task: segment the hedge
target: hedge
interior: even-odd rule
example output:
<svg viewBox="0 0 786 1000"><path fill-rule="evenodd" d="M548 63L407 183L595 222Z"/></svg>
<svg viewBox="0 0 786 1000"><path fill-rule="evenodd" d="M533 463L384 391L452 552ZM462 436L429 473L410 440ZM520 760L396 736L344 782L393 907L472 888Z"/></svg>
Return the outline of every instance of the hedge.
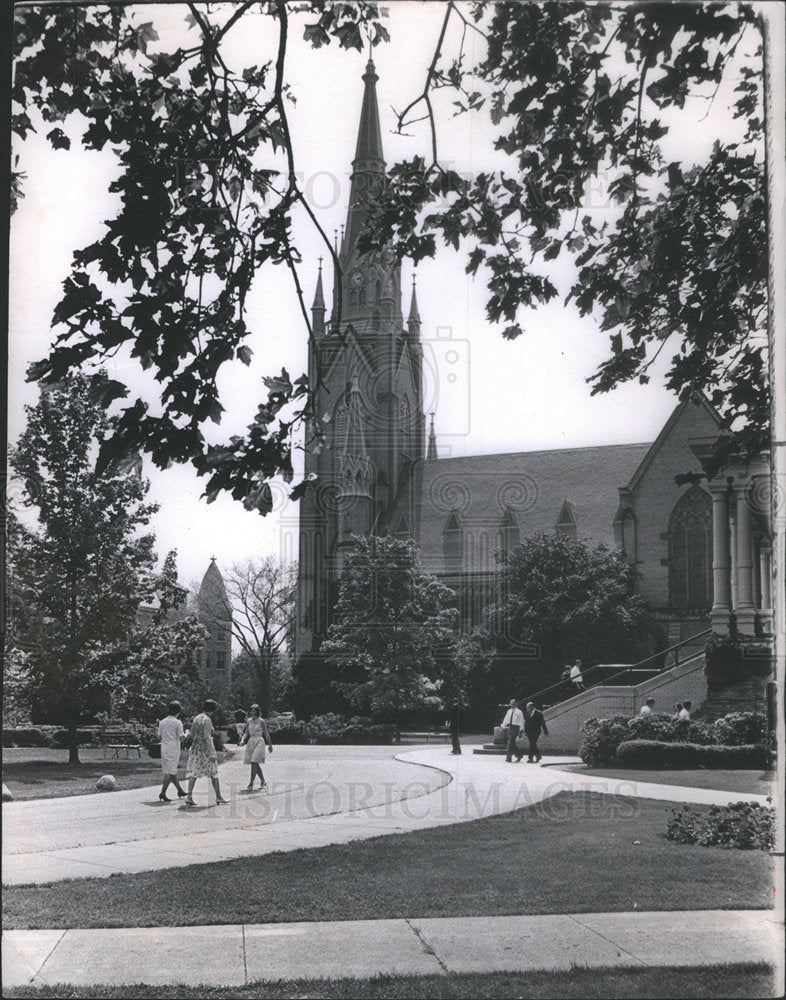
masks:
<svg viewBox="0 0 786 1000"><path fill-rule="evenodd" d="M49 747L52 740L51 736L36 728L4 729L2 735L2 744L4 748L18 747L23 748L30 748Z"/></svg>
<svg viewBox="0 0 786 1000"><path fill-rule="evenodd" d="M617 750L615 762L617 766L633 768L698 768L749 769L766 768L768 761L767 747L761 743L742 746L718 746L689 743L675 743L646 740L632 740L621 743Z"/></svg>
<svg viewBox="0 0 786 1000"><path fill-rule="evenodd" d="M749 712L730 714L712 723L700 721L684 721L658 713L630 718L621 715L606 719L588 719L582 727L582 743L578 751L584 763L590 766L607 766L615 764L617 749L622 743L634 740L714 746L738 746L764 743L766 736L766 721L763 716Z"/></svg>

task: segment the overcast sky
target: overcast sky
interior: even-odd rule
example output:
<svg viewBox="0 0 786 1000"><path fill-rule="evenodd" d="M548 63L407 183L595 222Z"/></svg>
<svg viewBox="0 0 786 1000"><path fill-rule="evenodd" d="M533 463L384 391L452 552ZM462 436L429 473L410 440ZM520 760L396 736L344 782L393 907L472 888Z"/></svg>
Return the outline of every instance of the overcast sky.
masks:
<svg viewBox="0 0 786 1000"><path fill-rule="evenodd" d="M435 411L440 454L453 456L653 440L678 401L660 386L656 371L650 386L626 386L607 396L591 397L586 381L606 355L608 339L593 321L556 302L522 317L527 335L510 344L484 318L485 289L482 280L466 276L463 256L441 250L435 259L418 266L417 285L427 365L425 409ZM26 365L44 355L51 338L50 322L73 251L97 239L114 206L107 189L117 170L111 153L52 152L45 141L33 137L15 149L26 177L22 204L12 221L9 440L13 441L24 426L23 404L36 402L37 390L23 382ZM345 217L367 54L329 48L312 50L292 28L288 76L298 101L291 113L296 162L323 228L332 233ZM176 547L182 580L199 580L214 554L223 568L251 556L295 555L297 508L286 501L286 487L275 488L276 511L264 519L227 498L208 505L200 497L202 485L189 468L157 471L147 459L144 467L162 511L153 520L159 554ZM228 372L221 382L227 414L221 428L210 431L211 441L242 432L258 405L262 375L276 373L284 364L294 378L305 369L306 333L283 268L258 275L248 306L254 364ZM386 162L428 153L429 141L423 124L406 137L392 135L395 109L402 109L420 91L445 11L441 3L404 0L390 5L390 44L374 48ZM705 100L688 100L678 126L664 142L667 157L701 161L716 138L735 130L728 107L733 92L719 92L709 112ZM447 93L438 100L440 156L461 172L474 173L494 163L484 115L452 117ZM233 33L231 56L258 65L275 44L275 24L268 17L246 15ZM142 20L152 20L165 42L185 31L185 9L176 6L145 7ZM313 230L298 222L295 237L305 256L301 276L310 300L315 286L319 241ZM134 386L138 375L133 365L119 362L109 372ZM557 262L552 277L562 292L570 286L572 269ZM601 183L590 193L592 212L606 212ZM405 262L403 270L406 315L412 270ZM477 36L469 35L470 56ZM447 50L458 40L448 36Z"/></svg>

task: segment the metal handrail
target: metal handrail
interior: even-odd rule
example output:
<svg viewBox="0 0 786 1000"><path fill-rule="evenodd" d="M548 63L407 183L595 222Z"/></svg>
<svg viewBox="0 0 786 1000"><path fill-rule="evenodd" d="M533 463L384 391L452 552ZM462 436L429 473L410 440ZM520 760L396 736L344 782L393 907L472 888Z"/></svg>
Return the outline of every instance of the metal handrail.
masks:
<svg viewBox="0 0 786 1000"><path fill-rule="evenodd" d="M609 682L625 674L630 674L633 670L640 669L649 663L694 642L694 641L710 634L712 629L708 628L676 644L658 652L634 664L627 666L609 677L604 678L604 682ZM517 705L526 701L534 702L550 692L563 688L566 681L559 682L517 701ZM582 679L605 666L600 663L586 670L582 670ZM677 656L673 666L679 666L679 657Z"/></svg>

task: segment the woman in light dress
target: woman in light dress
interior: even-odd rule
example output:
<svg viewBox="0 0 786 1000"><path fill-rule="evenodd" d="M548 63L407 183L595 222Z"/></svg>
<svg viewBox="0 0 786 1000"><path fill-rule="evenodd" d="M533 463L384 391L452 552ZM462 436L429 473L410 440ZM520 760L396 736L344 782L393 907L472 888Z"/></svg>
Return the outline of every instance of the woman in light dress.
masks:
<svg viewBox="0 0 786 1000"><path fill-rule="evenodd" d="M159 722L158 732L161 745L161 764L163 776L163 782L159 799L166 802L171 801L166 794L169 785L174 784L179 798L185 797L186 793L180 785L177 774L181 752L182 743L185 738L184 730L180 716L182 710L179 702L173 701L167 707L167 716Z"/></svg>
<svg viewBox="0 0 786 1000"><path fill-rule="evenodd" d="M189 752L186 775L188 779L188 794L185 800L186 806L194 806L193 791L196 780L200 777L209 777L215 790L217 804L228 802L221 795L217 766L217 756L213 739L213 721L217 708L216 702L210 698L203 703L203 711L193 719L191 730L191 746Z"/></svg>
<svg viewBox="0 0 786 1000"><path fill-rule="evenodd" d="M255 778L258 774L261 789L265 787L265 782L261 766L265 759L265 744L272 753L274 751L266 721L262 716L259 704L253 704L249 710L241 742L246 744L245 758L244 762L251 766L250 782L246 789L252 790Z"/></svg>

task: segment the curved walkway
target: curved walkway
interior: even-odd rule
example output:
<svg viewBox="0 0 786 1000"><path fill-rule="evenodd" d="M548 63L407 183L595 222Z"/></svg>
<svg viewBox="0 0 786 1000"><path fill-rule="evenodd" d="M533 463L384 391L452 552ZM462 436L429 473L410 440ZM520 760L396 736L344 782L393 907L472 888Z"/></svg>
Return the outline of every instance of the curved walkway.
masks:
<svg viewBox="0 0 786 1000"><path fill-rule="evenodd" d="M429 747L371 760L315 748L312 755L287 758L285 748L266 769L271 786L266 794L243 792L248 770L236 759L221 766L221 782L230 804L210 807L204 792L195 809L157 802L158 786L107 794L4 804L3 882L20 884L159 869L339 842L473 820L540 802L566 790L591 790L610 794L709 804L745 799L763 802L766 797L590 776L559 769L577 758L550 758L544 765L508 764L500 757L449 754L444 747ZM627 969L658 965L703 966L736 962L765 962L777 965L775 995L783 990L783 926L779 911L722 910L409 919L222 926L4 931L2 984L5 991L27 984L239 986L260 980L509 971L568 970L574 967Z"/></svg>
<svg viewBox="0 0 786 1000"><path fill-rule="evenodd" d="M220 766L222 790L229 805L210 806L203 778L197 783L196 808L188 809L178 801L159 803L159 786L95 795L3 804L3 884L35 884L79 877L107 877L116 872L133 873L318 846L474 820L538 803L563 791L584 790L689 803L722 804L743 798L764 803L765 797L589 776L559 769L559 764L576 763L575 757L549 758L544 765L507 764L503 758L465 754L453 757L444 747L429 747L401 752L392 759L343 758L314 748L313 758L286 759L285 746L266 768L269 784L266 792L245 792L248 770L238 758Z"/></svg>

